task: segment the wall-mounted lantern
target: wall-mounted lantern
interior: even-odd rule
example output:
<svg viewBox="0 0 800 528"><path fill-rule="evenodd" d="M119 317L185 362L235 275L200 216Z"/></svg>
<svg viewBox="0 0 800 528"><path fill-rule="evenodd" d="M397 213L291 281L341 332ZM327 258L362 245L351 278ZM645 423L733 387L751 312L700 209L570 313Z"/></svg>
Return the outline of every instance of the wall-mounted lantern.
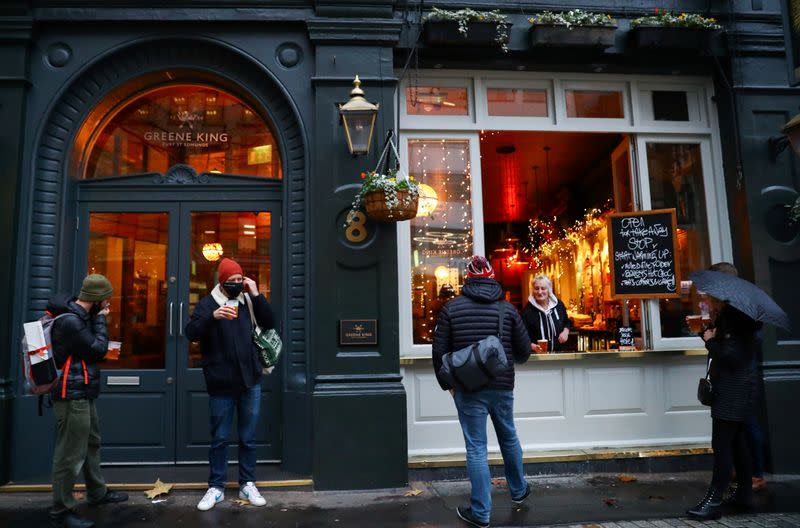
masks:
<svg viewBox="0 0 800 528"><path fill-rule="evenodd" d="M346 103L339 106L340 114L345 130L348 149L352 155L368 154L370 147L379 105L371 103L364 98L364 93L360 86L361 82L357 75L353 82L354 87L350 94L350 100Z"/></svg>
<svg viewBox="0 0 800 528"><path fill-rule="evenodd" d="M789 145L800 158L800 114L798 114L782 127L783 136L774 136L769 139L770 155L771 162L775 162L782 151L786 149Z"/></svg>

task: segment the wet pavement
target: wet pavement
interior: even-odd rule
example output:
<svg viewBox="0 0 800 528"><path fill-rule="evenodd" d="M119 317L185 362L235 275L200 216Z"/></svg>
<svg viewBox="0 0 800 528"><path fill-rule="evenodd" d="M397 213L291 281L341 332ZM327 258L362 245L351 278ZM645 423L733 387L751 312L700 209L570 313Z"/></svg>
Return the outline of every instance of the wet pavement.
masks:
<svg viewBox="0 0 800 528"><path fill-rule="evenodd" d="M126 527L282 527L305 528L330 527L440 527L444 528L465 526L455 515L455 507L468 501L469 484L465 481L413 482L408 488L372 491L329 492L261 490L269 503L266 507L258 508L238 503L236 490L226 490L225 501L208 512L198 512L195 507L203 492L178 491L159 498L155 503L145 497L143 492L132 492L128 503L91 508L82 503L80 511L101 526ZM622 527L693 526L697 524L680 521L684 510L701 498L710 476L705 471L674 474L637 474L634 481L624 482L616 475L607 474L539 477L531 478L534 491L531 498L522 508L511 504L503 479L494 480L492 526L556 526ZM800 512L800 476L772 476L767 491L757 495L758 515L751 517L732 516L723 518L731 526L755 527L770 526L779 528L799 526ZM6 493L0 495L0 527L31 528L48 525L49 493ZM422 491L417 496L405 496L411 490ZM787 515L765 515L779 511Z"/></svg>

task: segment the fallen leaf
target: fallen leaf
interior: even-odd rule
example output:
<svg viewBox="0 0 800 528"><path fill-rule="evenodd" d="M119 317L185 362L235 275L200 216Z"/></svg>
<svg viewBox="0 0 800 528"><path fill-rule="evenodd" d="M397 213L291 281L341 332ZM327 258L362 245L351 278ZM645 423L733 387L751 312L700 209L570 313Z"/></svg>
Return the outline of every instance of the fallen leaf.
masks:
<svg viewBox="0 0 800 528"><path fill-rule="evenodd" d="M602 526L598 524L594 523L590 523L592 524L586 524L582 525L582 528L602 528Z"/></svg>
<svg viewBox="0 0 800 528"><path fill-rule="evenodd" d="M506 487L507 485L506 480L502 478L496 478L492 479L492 485L496 487Z"/></svg>
<svg viewBox="0 0 800 528"><path fill-rule="evenodd" d="M626 483L631 482L635 482L638 480L635 476L623 474L618 475L618 481Z"/></svg>
<svg viewBox="0 0 800 528"><path fill-rule="evenodd" d="M233 502L238 505L241 506L243 506L250 505L250 504L249 500L239 499L235 499Z"/></svg>
<svg viewBox="0 0 800 528"><path fill-rule="evenodd" d="M423 492L423 490L416 489L412 489L404 494L405 497L415 497L421 495Z"/></svg>
<svg viewBox="0 0 800 528"><path fill-rule="evenodd" d="M173 486L172 484L164 484L159 478L155 483L153 489L148 490L144 492L148 499L153 499L160 495L164 494L168 494L171 490Z"/></svg>
<svg viewBox="0 0 800 528"><path fill-rule="evenodd" d="M603 500L607 507L616 507L617 505L617 499L611 498L605 498Z"/></svg>

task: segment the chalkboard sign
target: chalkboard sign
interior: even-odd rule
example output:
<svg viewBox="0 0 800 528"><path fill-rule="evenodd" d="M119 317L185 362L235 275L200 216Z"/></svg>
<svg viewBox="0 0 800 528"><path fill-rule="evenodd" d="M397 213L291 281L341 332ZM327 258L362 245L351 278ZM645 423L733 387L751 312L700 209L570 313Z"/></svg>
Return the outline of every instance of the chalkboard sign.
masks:
<svg viewBox="0 0 800 528"><path fill-rule="evenodd" d="M671 209L654 210L612 214L608 216L609 250L612 278L611 289L613 298L674 298L680 296L680 287L679 264L676 258L676 209Z"/></svg>
<svg viewBox="0 0 800 528"><path fill-rule="evenodd" d="M635 343L634 339L633 330L631 327L620 327L618 330L618 345L620 350L635 350Z"/></svg>

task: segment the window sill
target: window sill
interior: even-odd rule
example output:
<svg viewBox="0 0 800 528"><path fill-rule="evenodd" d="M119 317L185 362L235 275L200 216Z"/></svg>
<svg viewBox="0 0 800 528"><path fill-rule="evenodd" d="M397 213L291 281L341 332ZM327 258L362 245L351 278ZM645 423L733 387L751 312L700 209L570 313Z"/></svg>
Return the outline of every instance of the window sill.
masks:
<svg viewBox="0 0 800 528"><path fill-rule="evenodd" d="M565 361L609 359L676 357L705 356L708 352L704 349L684 349L682 350L653 350L621 351L575 352L544 354L531 354L529 361ZM400 366L406 366L419 364L432 363L431 356L406 356L400 358Z"/></svg>

